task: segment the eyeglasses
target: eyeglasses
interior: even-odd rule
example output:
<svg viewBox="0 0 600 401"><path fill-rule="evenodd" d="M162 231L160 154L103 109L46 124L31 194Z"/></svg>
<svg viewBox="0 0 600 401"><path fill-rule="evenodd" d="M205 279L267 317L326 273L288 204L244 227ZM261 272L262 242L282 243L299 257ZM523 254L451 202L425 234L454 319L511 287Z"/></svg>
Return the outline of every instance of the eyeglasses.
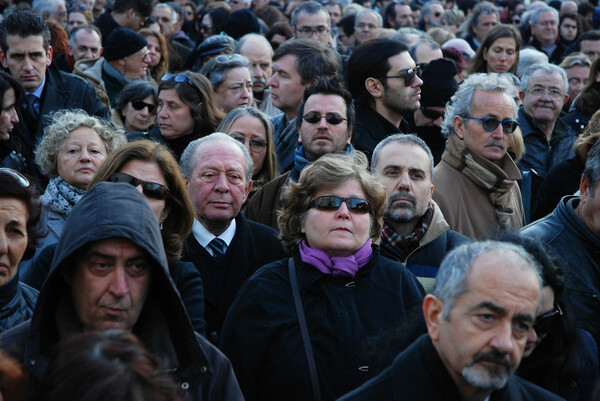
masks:
<svg viewBox="0 0 600 401"><path fill-rule="evenodd" d="M345 203L349 211L361 214L367 214L370 210L370 206L367 200L359 198L344 198L336 196L320 196L309 202L309 208L316 208L317 210L328 211L333 211L338 210L343 202Z"/></svg>
<svg viewBox="0 0 600 401"><path fill-rule="evenodd" d="M408 69L403 72L403 73L396 75L382 77L388 79L393 78L397 78L404 79L404 85L407 87L411 86L416 76L417 77L421 78L421 72L422 72L421 68L418 64L415 68Z"/></svg>
<svg viewBox="0 0 600 401"><path fill-rule="evenodd" d="M470 119L477 120L481 121L482 127L486 132L492 132L496 130L499 124L502 124L502 129L504 134L512 134L516 129L519 125L519 123L513 119L499 120L497 118L493 117L480 118L476 117L467 116L463 119Z"/></svg>
<svg viewBox="0 0 600 401"><path fill-rule="evenodd" d="M189 77L183 74L178 74L166 73L162 76L161 80L162 82L166 82L172 80L177 83L186 83L192 87L200 97L201 99L202 97L201 93L200 91Z"/></svg>
<svg viewBox="0 0 600 401"><path fill-rule="evenodd" d="M547 94L552 98L555 99L559 99L564 96L563 92L557 89L550 89L539 87L526 91L537 97L541 97Z"/></svg>
<svg viewBox="0 0 600 401"><path fill-rule="evenodd" d="M312 27L304 27L296 28L296 31L303 35L304 36L308 37L314 35L312 34L316 34L319 36L323 35L329 32L329 28L325 26L319 26L314 28Z"/></svg>
<svg viewBox="0 0 600 401"><path fill-rule="evenodd" d="M348 120L340 115L341 114L330 112L323 116L319 112L315 111L311 111L301 116L305 121L311 124L316 124L320 122L322 118L325 118L326 122L333 125L339 125L344 121Z"/></svg>
<svg viewBox="0 0 600 401"><path fill-rule="evenodd" d="M131 101L132 106L135 110L140 111L144 109L146 107L148 108L148 112L151 114L155 112L157 108L157 105L155 104L146 103L142 101Z"/></svg>
<svg viewBox="0 0 600 401"><path fill-rule="evenodd" d="M115 172L110 177L110 181L118 183L126 183L136 187L141 184L143 193L147 197L160 200L164 200L169 194L169 190L164 186L160 184L154 182L150 182L144 181L125 173Z"/></svg>
<svg viewBox="0 0 600 401"><path fill-rule="evenodd" d="M0 173L4 173L10 176L16 180L17 180L20 185L25 188L29 187L30 183L28 179L23 175L19 172L10 168L6 167L1 167L0 169Z"/></svg>
<svg viewBox="0 0 600 401"><path fill-rule="evenodd" d="M249 142L250 150L255 153L259 153L265 150L267 146L267 142L264 140L260 138L253 138L248 140L243 136L241 135L235 134L230 136L232 137L232 138L241 143L245 145Z"/></svg>
<svg viewBox="0 0 600 401"><path fill-rule="evenodd" d="M428 109L421 105L420 109L422 114L427 118L432 120L436 120L440 118L443 118L445 113L430 109Z"/></svg>
<svg viewBox="0 0 600 401"><path fill-rule="evenodd" d="M554 309L552 311L545 314L537 317L533 325L535 331L538 337L549 332L552 329L553 321L563 315L563 313L559 305L555 303Z"/></svg>

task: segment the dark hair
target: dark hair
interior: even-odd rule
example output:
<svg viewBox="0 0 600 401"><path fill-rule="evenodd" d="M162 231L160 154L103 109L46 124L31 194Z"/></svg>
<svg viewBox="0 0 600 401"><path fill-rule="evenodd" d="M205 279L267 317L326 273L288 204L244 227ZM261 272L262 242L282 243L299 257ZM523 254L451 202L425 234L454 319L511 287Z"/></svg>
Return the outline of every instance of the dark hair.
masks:
<svg viewBox="0 0 600 401"><path fill-rule="evenodd" d="M281 35L287 39L291 39L294 35L291 26L285 21L280 21L273 24L270 28L265 35L265 38L271 43L272 38L277 34ZM277 50L276 47L272 49Z"/></svg>
<svg viewBox="0 0 600 401"><path fill-rule="evenodd" d="M158 88L159 93L163 90L170 89L174 89L181 100L190 107L190 111L191 115L194 120L194 125L192 133L193 139L208 135L214 132L224 116L224 114L219 110L215 100L211 83L205 76L189 71L181 73L189 78L191 82L177 82L173 79L161 82Z"/></svg>
<svg viewBox="0 0 600 401"><path fill-rule="evenodd" d="M138 12L142 16L147 18L151 15L153 7L153 0L114 0L112 7L112 12L117 13L123 13L132 8L136 12Z"/></svg>
<svg viewBox="0 0 600 401"><path fill-rule="evenodd" d="M25 100L25 92L19 81L18 82L15 78L8 74L0 71L0 107L3 108L6 106L3 103L4 96L7 90L11 88L15 91L15 108L19 108L23 104Z"/></svg>
<svg viewBox="0 0 600 401"><path fill-rule="evenodd" d="M62 54L67 52L69 44L69 39L67 31L57 22L51 19L46 22L49 27L51 35L51 41L50 43L53 49L53 53L57 55Z"/></svg>
<svg viewBox="0 0 600 401"><path fill-rule="evenodd" d="M396 9L396 5L407 6L409 5L403 1L392 1L392 2L388 4L384 11L382 16L383 18L383 27L386 28L391 28L396 29L395 26L389 24L388 20L392 20L395 21L397 14Z"/></svg>
<svg viewBox="0 0 600 401"><path fill-rule="evenodd" d="M43 229L43 225L40 220L42 206L39 197L40 195L37 187L31 181L26 188L11 174L0 171L0 198L11 198L20 200L24 202L27 208L28 217L26 226L28 239L27 247L23 256L24 260L31 258L35 253L37 242L44 234Z"/></svg>
<svg viewBox="0 0 600 401"><path fill-rule="evenodd" d="M583 28L581 20L582 18L578 14L572 13L566 13L561 15L560 14L560 18L559 29L565 19L569 19L572 20L576 22L577 30L577 34L576 38L577 38L582 35L583 31ZM559 36L560 34L560 29L559 31Z"/></svg>
<svg viewBox="0 0 600 401"><path fill-rule="evenodd" d="M62 342L55 348L37 389L36 401L49 401L69 399L93 401L172 401L178 398L176 384L156 358L146 350L140 341L130 332L117 330L93 331L73 336Z"/></svg>
<svg viewBox="0 0 600 401"><path fill-rule="evenodd" d="M38 14L31 10L18 10L6 17L0 25L0 45L5 54L10 50L7 41L8 35L14 36L18 36L22 38L26 38L30 36L42 36L43 40L43 47L46 52L48 52L51 39L51 35L49 27L45 20Z"/></svg>
<svg viewBox="0 0 600 401"><path fill-rule="evenodd" d="M374 39L356 47L352 53L348 62L346 72L348 90L349 90L358 105L369 104L373 101L365 87L365 81L371 77L381 80L385 84L385 78L391 67L388 60L392 57L403 52L407 52L409 48L403 43L388 39Z"/></svg>
<svg viewBox="0 0 600 401"><path fill-rule="evenodd" d="M154 82L144 81L133 81L128 84L119 92L114 101L114 109L125 126L125 116L123 112L129 102L140 101L144 100L147 96L153 96L155 101L158 102L158 87Z"/></svg>
<svg viewBox="0 0 600 401"><path fill-rule="evenodd" d="M600 71L600 58L597 58L591 65L589 76L594 79L589 79L580 93L576 98L573 103L576 109L582 113L587 115L591 115L597 111L600 107L600 83L595 78Z"/></svg>
<svg viewBox="0 0 600 401"><path fill-rule="evenodd" d="M219 35L225 29L226 23L228 18L231 13L231 11L223 7L218 7L213 9L212 9L205 13L202 17L207 14L208 14L211 19L213 26L214 32ZM202 18L200 18L201 23Z"/></svg>
<svg viewBox="0 0 600 401"><path fill-rule="evenodd" d="M337 27L342 30L345 34L347 36L352 36L354 33L354 26L355 24L356 14L351 14L344 17L337 23Z"/></svg>
<svg viewBox="0 0 600 401"><path fill-rule="evenodd" d="M355 124L355 110L351 95L342 85L336 77L319 77L314 85L311 86L305 90L303 100L300 105L298 111L298 117L295 122L299 130L302 124L305 104L309 97L316 94L341 96L345 102L347 107L346 111L348 132L352 132Z"/></svg>
<svg viewBox="0 0 600 401"><path fill-rule="evenodd" d="M586 32L579 36L575 44L575 51L581 51L581 42L584 41L600 41L600 30L591 30L587 32Z"/></svg>
<svg viewBox="0 0 600 401"><path fill-rule="evenodd" d="M472 57L467 66L466 71L467 75L475 73L487 73L487 62L484 58L484 53L488 51L496 40L503 38L510 38L514 39L516 45L515 50L516 59L508 72L516 74L519 63L519 54L522 44L522 40L521 35L517 28L512 25L504 24L500 24L491 29L486 36L483 42L477 51L474 57Z"/></svg>
<svg viewBox="0 0 600 401"><path fill-rule="evenodd" d="M258 18L266 23L268 27L270 27L277 22L286 21L285 15L276 7L272 5L265 5L257 8L253 11Z"/></svg>
<svg viewBox="0 0 600 401"><path fill-rule="evenodd" d="M517 232L505 231L497 235L496 240L512 243L522 246L541 265L543 285L551 287L554 293L554 304L559 306L564 313L559 319L555 319L551 330L548 334L536 347L530 356L521 360L517 373L521 377L550 391L563 397L572 392L572 383L581 385L581 381L590 380L594 377L592 360L589 355L587 349L580 336L565 304L565 278L563 269L560 261L550 249L537 239L525 236Z"/></svg>
<svg viewBox="0 0 600 401"><path fill-rule="evenodd" d="M5 401L17 401L21 400L25 389L25 374L20 364L3 350L0 350L0 391Z"/></svg>
<svg viewBox="0 0 600 401"><path fill-rule="evenodd" d="M338 61L335 51L323 43L312 39L293 39L287 41L281 45L273 55L273 62L287 55L292 55L297 57L296 63L295 67L301 77L301 83L304 85L310 85L317 77L324 76L335 76L338 68Z"/></svg>

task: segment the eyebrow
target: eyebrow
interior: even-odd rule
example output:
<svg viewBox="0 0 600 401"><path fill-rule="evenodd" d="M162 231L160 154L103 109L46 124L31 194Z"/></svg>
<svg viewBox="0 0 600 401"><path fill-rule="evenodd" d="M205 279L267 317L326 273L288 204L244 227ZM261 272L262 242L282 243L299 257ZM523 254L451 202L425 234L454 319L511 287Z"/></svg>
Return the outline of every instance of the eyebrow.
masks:
<svg viewBox="0 0 600 401"><path fill-rule="evenodd" d="M508 314L507 310L501 307L490 301L483 301L471 309L475 310L483 308L492 311L492 312L501 316L505 316ZM517 321L534 322L534 317L530 314L523 313L519 313L512 316L512 321Z"/></svg>
<svg viewBox="0 0 600 401"><path fill-rule="evenodd" d="M102 253L104 252L96 251L92 251L88 253L87 253L85 257L87 261L88 260L94 257L97 257L113 261L117 259L117 257L113 255ZM137 260L142 259L148 260L148 256L141 252L136 255L130 258L126 259L126 263Z"/></svg>
<svg viewBox="0 0 600 401"><path fill-rule="evenodd" d="M425 173L425 170L422 169L417 167L408 167L401 165L392 164L388 164L383 167L383 170L392 169L398 169L407 168L409 172L416 172Z"/></svg>

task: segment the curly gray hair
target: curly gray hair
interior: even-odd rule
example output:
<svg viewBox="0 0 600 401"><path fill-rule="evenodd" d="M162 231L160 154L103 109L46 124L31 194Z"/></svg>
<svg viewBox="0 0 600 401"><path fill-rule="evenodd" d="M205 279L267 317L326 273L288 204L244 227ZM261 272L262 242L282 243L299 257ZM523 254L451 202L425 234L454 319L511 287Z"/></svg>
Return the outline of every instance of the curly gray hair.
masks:
<svg viewBox="0 0 600 401"><path fill-rule="evenodd" d="M88 127L95 131L103 141L108 155L115 149L127 142L123 131L118 130L108 122L96 117L88 115L84 110L78 109L72 110L59 110L50 116L51 122L44 130L44 134L41 140L36 147L35 152L35 160L43 174L51 178L58 177L58 154L71 132L81 127Z"/></svg>

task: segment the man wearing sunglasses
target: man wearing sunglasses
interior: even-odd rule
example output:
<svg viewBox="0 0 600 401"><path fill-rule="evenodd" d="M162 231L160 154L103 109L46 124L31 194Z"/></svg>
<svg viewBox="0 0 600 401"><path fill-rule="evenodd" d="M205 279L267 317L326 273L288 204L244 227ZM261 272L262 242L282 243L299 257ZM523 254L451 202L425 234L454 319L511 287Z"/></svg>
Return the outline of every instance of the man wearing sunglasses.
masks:
<svg viewBox="0 0 600 401"><path fill-rule="evenodd" d="M297 181L301 172L306 166L315 161L324 154L333 153L354 152L354 147L350 144L354 125L354 109L351 96L335 79L327 78L320 78L315 84L305 92L303 101L298 110L299 116L296 122L296 137L301 145L294 153L293 166L292 170L264 185L249 201L245 213L248 218L277 229L277 212L282 207L281 194L284 187L290 180Z"/></svg>
<svg viewBox="0 0 600 401"><path fill-rule="evenodd" d="M463 81L447 106L441 132L447 137L446 148L439 163L434 170L433 183L436 188L433 197L451 228L475 240L489 235L499 228L509 228L520 229L524 224L524 215L520 190L517 181L522 177L515 163L507 152L511 135L518 127L516 120L517 106L512 96L513 85L511 80L501 74L473 74Z"/></svg>
<svg viewBox="0 0 600 401"><path fill-rule="evenodd" d="M562 198L552 213L540 220L533 222L522 230L523 234L538 239L549 247L562 260L565 276L565 288L567 307L578 327L587 331L594 337L596 343L600 343L600 303L598 299L600 295L600 259L598 255L600 247L600 223L598 217L600 213L600 143L596 142L588 153L583 173L581 177L579 188L579 195L567 196Z"/></svg>
<svg viewBox="0 0 600 401"><path fill-rule="evenodd" d="M411 132L410 126L402 119L419 108L421 95L421 86L423 82L420 78L421 71L409 54L407 46L403 43L397 41L385 39L376 39L355 48L348 62L347 68L348 88L352 95L357 106L356 117L356 127L353 139L353 143L357 150L361 150L370 157L376 145L387 136L398 133L406 133Z"/></svg>
<svg viewBox="0 0 600 401"><path fill-rule="evenodd" d="M388 258L400 261L417 277L427 292L431 291L440 265L447 252L461 244L470 241L467 237L450 229L437 205L431 198L434 190L432 180L434 160L431 151L422 139L412 134L396 134L383 140L375 149L371 163L371 170L376 177L385 187L388 201L381 238L381 253Z"/></svg>
<svg viewBox="0 0 600 401"><path fill-rule="evenodd" d="M421 12L418 26L422 31L427 32L430 28L437 27L441 26L441 21L444 10L444 8L441 2L433 0L429 0L424 6Z"/></svg>
<svg viewBox="0 0 600 401"><path fill-rule="evenodd" d="M426 296L421 306L428 331L395 358L391 367L338 401L416 400L439 401L474 400L517 401L535 400L542 401L558 401L562 398L519 377L514 374L522 359L527 340L540 307L542 281L540 265L520 246L502 242L486 241L462 245L449 253L440 266L437 280L432 293Z"/></svg>
<svg viewBox="0 0 600 401"><path fill-rule="evenodd" d="M188 182L188 191L196 213L192 232L187 240L182 259L193 263L201 274L205 293L205 312L207 338L216 346L219 342L222 324L231 304L245 280L262 266L285 257L285 253L275 230L262 224L246 219L240 211L252 186L253 163L250 153L244 145L226 134L216 133L191 142L182 154L180 161L182 171Z"/></svg>

